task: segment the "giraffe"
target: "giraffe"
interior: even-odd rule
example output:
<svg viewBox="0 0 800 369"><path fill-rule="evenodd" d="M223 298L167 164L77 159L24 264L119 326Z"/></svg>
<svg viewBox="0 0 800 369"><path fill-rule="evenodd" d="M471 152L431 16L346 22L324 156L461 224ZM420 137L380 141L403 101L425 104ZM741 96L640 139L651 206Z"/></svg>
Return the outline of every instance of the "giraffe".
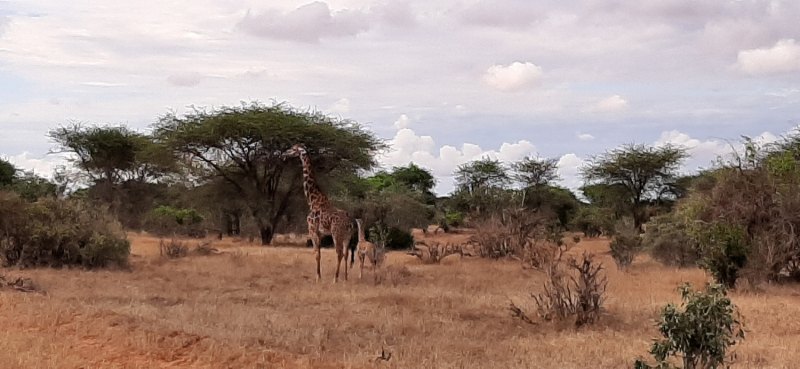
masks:
<svg viewBox="0 0 800 369"><path fill-rule="evenodd" d="M329 234L333 237L337 258L337 264L334 283L338 281L341 261L344 257L344 279L347 280L348 271L347 258L348 245L352 234L352 224L346 212L331 205L328 198L318 185L314 176L311 161L304 144L297 144L284 153L283 157L300 157L303 170L303 186L305 195L310 208L307 220L309 232L314 248L316 260L316 279L317 283L321 278L320 262L321 258L320 240L323 235Z"/></svg>
<svg viewBox="0 0 800 369"><path fill-rule="evenodd" d="M369 258L370 264L372 264L373 276L378 262L377 257L378 256L376 247L373 243L366 240L361 218L356 220L358 228L359 241L357 245L357 251L360 262L359 280L362 278L365 258Z"/></svg>

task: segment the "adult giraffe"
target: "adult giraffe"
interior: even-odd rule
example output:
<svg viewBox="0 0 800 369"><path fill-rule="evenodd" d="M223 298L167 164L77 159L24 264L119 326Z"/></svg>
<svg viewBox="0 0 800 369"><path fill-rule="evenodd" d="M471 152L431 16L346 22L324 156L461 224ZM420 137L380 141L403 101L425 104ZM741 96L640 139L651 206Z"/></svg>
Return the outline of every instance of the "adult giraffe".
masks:
<svg viewBox="0 0 800 369"><path fill-rule="evenodd" d="M283 157L300 157L303 170L303 186L305 195L310 208L307 220L309 232L314 248L317 266L316 270L317 274L316 281L320 280L321 276L320 263L321 257L320 240L323 235L330 234L333 239L337 256L337 264L334 283L338 281L341 261L344 257L344 279L347 280L348 268L346 256L352 232L352 223L346 212L331 205L328 198L318 185L314 176L311 161L304 144L297 144L284 153Z"/></svg>

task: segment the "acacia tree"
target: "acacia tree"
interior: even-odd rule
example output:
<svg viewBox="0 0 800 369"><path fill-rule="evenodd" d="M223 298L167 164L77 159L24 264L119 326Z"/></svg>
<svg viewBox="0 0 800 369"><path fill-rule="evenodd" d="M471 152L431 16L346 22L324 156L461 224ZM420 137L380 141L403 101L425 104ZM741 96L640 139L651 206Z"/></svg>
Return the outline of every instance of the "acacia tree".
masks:
<svg viewBox="0 0 800 369"><path fill-rule="evenodd" d="M282 154L294 144L303 143L311 155L317 180L321 182L329 181L332 172L347 172L351 173L370 168L375 164L372 153L384 147L383 143L373 134L352 121L335 119L316 112L300 111L286 104L276 103L269 106L256 102L234 107L224 107L214 110L195 110L182 116L167 114L155 124L155 136L185 158L187 162L208 178L219 177L230 183L238 194L246 203L260 230L262 244L270 244L277 224L298 196L302 196L301 164L294 160L282 160Z"/></svg>
<svg viewBox="0 0 800 369"><path fill-rule="evenodd" d="M628 144L621 147L590 158L587 164L580 169L582 175L587 184L601 184L614 188L621 189L620 201L634 220L634 225L638 230L646 220L647 215L644 208L648 202L660 200L669 193L666 189L674 185L679 167L688 156L684 148L668 145L657 147L648 146L643 144Z"/></svg>
<svg viewBox="0 0 800 369"><path fill-rule="evenodd" d="M506 166L498 160L486 157L460 165L454 173L457 187L451 199L459 211L473 212L477 214L498 212L512 203L513 193L507 189L511 183Z"/></svg>
<svg viewBox="0 0 800 369"><path fill-rule="evenodd" d="M555 181L561 178L558 172L558 159L554 158L544 158L527 156L521 160L512 164L511 167L514 173L513 178L525 188L550 185Z"/></svg>
<svg viewBox="0 0 800 369"><path fill-rule="evenodd" d="M129 181L147 182L158 178L173 168L174 161L171 154L149 136L135 131L123 125L119 126L107 126L85 125L75 123L65 127L60 127L52 130L47 134L57 145L56 152L66 152L74 155L75 166L83 171L93 183L102 183L110 187L114 185Z"/></svg>
<svg viewBox="0 0 800 369"><path fill-rule="evenodd" d="M480 191L485 191L491 188L503 188L509 184L510 180L507 172L507 168L498 160L494 160L487 157L459 165L455 172L455 179L458 189L473 194Z"/></svg>

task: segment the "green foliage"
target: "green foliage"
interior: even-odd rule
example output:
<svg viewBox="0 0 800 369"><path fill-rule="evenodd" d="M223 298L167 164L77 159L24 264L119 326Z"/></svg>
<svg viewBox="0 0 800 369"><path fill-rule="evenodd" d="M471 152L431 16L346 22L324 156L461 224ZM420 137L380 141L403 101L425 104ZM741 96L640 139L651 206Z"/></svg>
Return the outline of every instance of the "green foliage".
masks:
<svg viewBox="0 0 800 369"><path fill-rule="evenodd" d="M436 198L432 191L436 183L435 179L430 171L419 167L412 163L405 167L394 167L391 172L381 171L370 177L365 178L373 193L389 192L394 193L408 191L420 195L420 201L430 205L434 203Z"/></svg>
<svg viewBox="0 0 800 369"><path fill-rule="evenodd" d="M555 181L561 178L558 173L558 159L552 158L526 157L521 160L512 164L511 168L514 173L513 178L520 183L523 188L527 188L537 186L546 186L550 185Z"/></svg>
<svg viewBox="0 0 800 369"><path fill-rule="evenodd" d="M196 110L183 116L171 114L161 117L155 125L155 136L167 146L188 158L190 164L200 176L207 179L220 178L231 184L237 197L242 199L258 225L263 245L269 243L275 230L302 198L301 165L297 159L284 160L281 154L297 143L303 143L310 155L317 180L324 188L331 180L346 177L352 178L359 171L371 168L375 163L372 153L385 147L380 139L354 122L326 116L320 113L295 109L286 104L265 105L254 102L236 107L223 107L212 110Z"/></svg>
<svg viewBox="0 0 800 369"><path fill-rule="evenodd" d="M386 243L386 249L393 250L406 250L412 248L414 244L414 237L409 231L405 230L395 227L390 227Z"/></svg>
<svg viewBox="0 0 800 369"><path fill-rule="evenodd" d="M389 227L381 223L376 223L375 225L367 230L367 239L369 240L382 249L397 250L404 250L411 249L414 244L414 240L413 235L409 232L396 227Z"/></svg>
<svg viewBox="0 0 800 369"><path fill-rule="evenodd" d="M464 217L462 213L458 211L447 211L444 215L444 223L449 227L456 227L461 226L464 222Z"/></svg>
<svg viewBox="0 0 800 369"><path fill-rule="evenodd" d="M145 217L144 228L151 233L161 236L167 236L177 234L183 234L193 236L205 236L204 231L200 226L205 219L204 215L195 209L191 208L187 209L182 209L161 205L154 209Z"/></svg>
<svg viewBox="0 0 800 369"><path fill-rule="evenodd" d="M16 167L4 159L0 159L0 188L11 185L16 173Z"/></svg>
<svg viewBox="0 0 800 369"><path fill-rule="evenodd" d="M395 167L393 170L392 175L398 183L402 184L413 191L430 196L433 195L432 191L436 184L436 180L430 171L422 168L412 163L405 167Z"/></svg>
<svg viewBox="0 0 800 369"><path fill-rule="evenodd" d="M523 203L526 208L533 210L538 210L544 212L551 212L556 216L561 226L566 228L570 223L575 214L581 206L580 202L570 190L564 188L548 185L539 185L523 189L524 193L524 199Z"/></svg>
<svg viewBox="0 0 800 369"><path fill-rule="evenodd" d="M611 210L593 206L585 206L578 209L570 222L570 228L583 232L586 237L597 237L603 234L613 234L614 230L615 220L614 214Z"/></svg>
<svg viewBox="0 0 800 369"><path fill-rule="evenodd" d="M456 184L459 190L472 194L481 192L485 192L493 188L503 188L510 183L510 179L507 173L507 168L498 160L494 160L486 157L481 159L476 160L460 165L454 173Z"/></svg>
<svg viewBox="0 0 800 369"><path fill-rule="evenodd" d="M59 146L59 151L72 153L77 156L76 166L87 173L94 181L103 181L114 184L134 179L141 181L156 178L162 174L173 165L174 159L171 152L164 147L154 142L152 138L132 130L125 126L88 126L76 123L65 127L61 127L51 130L48 135Z"/></svg>
<svg viewBox="0 0 800 369"><path fill-rule="evenodd" d="M44 178L38 176L31 172L24 172L20 175L17 175L9 188L13 191L19 194L19 196L27 201L33 202L40 198L50 196L56 196L57 190L57 185Z"/></svg>
<svg viewBox="0 0 800 369"><path fill-rule="evenodd" d="M197 224L203 221L205 217L195 209L178 209L168 206L161 205L152 211L157 215L166 217L174 220L179 225L188 225Z"/></svg>
<svg viewBox="0 0 800 369"><path fill-rule="evenodd" d="M617 193L621 198L613 202L623 207L626 212L633 217L634 223L637 228L647 220L647 216L644 211L644 205L650 201L662 201L668 190L675 181L677 171L684 160L688 155L685 149L667 145L659 147L653 147L641 144L629 144L597 156L591 157L587 165L581 168L581 174L588 183L605 185L625 190Z"/></svg>
<svg viewBox="0 0 800 369"><path fill-rule="evenodd" d="M0 255L4 266L20 266L24 267L47 266L78 265L90 268L114 265L122 266L126 265L130 249L129 244L120 225L103 209L80 200L62 200L51 198L44 198L35 203L30 203L9 192L0 192Z"/></svg>
<svg viewBox="0 0 800 369"><path fill-rule="evenodd" d="M718 282L729 288L733 288L741 270L747 262L749 251L749 242L747 233L745 228L738 225L722 222L715 222L696 228L693 232L699 247L701 258L700 266L711 273Z"/></svg>
<svg viewBox="0 0 800 369"><path fill-rule="evenodd" d="M654 368L667 368L673 367L666 360L671 356L682 356L684 369L707 368L717 368L725 364L727 349L745 337L743 327L735 315L737 310L728 297L724 286L711 284L702 292L692 292L688 283L679 288L683 300L681 312L673 303L663 308L658 324L659 330L664 339L655 341L652 346L650 352L659 363ZM635 369L653 368L640 360L636 360Z"/></svg>

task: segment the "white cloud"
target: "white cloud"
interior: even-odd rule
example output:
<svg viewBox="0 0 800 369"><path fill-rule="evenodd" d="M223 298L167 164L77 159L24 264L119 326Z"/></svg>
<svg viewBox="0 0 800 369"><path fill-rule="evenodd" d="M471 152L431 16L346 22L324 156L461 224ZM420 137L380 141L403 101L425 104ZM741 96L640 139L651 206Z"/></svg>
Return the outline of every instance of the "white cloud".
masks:
<svg viewBox="0 0 800 369"><path fill-rule="evenodd" d="M614 95L603 99L596 104L594 110L602 112L613 112L620 111L624 110L628 108L628 101L624 99L619 95Z"/></svg>
<svg viewBox="0 0 800 369"><path fill-rule="evenodd" d="M394 122L392 127L398 130L403 129L408 127L410 123L410 119L404 114L402 114L399 119Z"/></svg>
<svg viewBox="0 0 800 369"><path fill-rule="evenodd" d="M543 73L541 67L529 62L522 63L520 62L514 62L508 66L500 65L494 65L488 68L484 76L484 81L491 87L503 91L517 91L529 89L537 86Z"/></svg>
<svg viewBox="0 0 800 369"><path fill-rule="evenodd" d="M579 134L578 136L579 140L586 141L592 140L596 138L593 135L589 134Z"/></svg>
<svg viewBox="0 0 800 369"><path fill-rule="evenodd" d="M734 67L739 70L746 73L755 75L788 72L800 70L800 45L796 44L794 39L781 39L773 47L745 50L739 52L737 58L737 62Z"/></svg>
<svg viewBox="0 0 800 369"><path fill-rule="evenodd" d="M369 23L366 14L358 10L348 10L332 11L327 3L316 1L299 7L292 11L284 13L274 9L255 14L248 12L238 25L247 33L255 36L275 39L314 43L319 42L321 38L354 36L368 29Z"/></svg>
<svg viewBox="0 0 800 369"><path fill-rule="evenodd" d="M706 168L710 168L715 161L719 158L726 160L731 159L735 152L741 154L744 152L744 146L739 140L726 140L714 138L703 141L693 138L687 134L676 130L662 132L658 140L654 141L656 146L667 144L677 145L686 148L690 156L684 166L684 172L693 172L699 169ZM756 143L762 145L771 143L776 141L780 138L770 132L765 132L753 138Z"/></svg>
<svg viewBox="0 0 800 369"><path fill-rule="evenodd" d="M380 4L370 8L371 11L377 13L383 22L384 23L395 27L408 28L416 26L418 22L417 17L412 7L410 2L399 0L395 0L387 3Z"/></svg>
<svg viewBox="0 0 800 369"><path fill-rule="evenodd" d="M583 185L583 181L580 175L579 170L582 165L584 165L585 161L574 153L569 153L560 157L557 164L559 173L562 179L561 184L565 187L572 190L577 193L579 188Z"/></svg>
<svg viewBox="0 0 800 369"><path fill-rule="evenodd" d="M530 26L542 17L542 9L540 5L534 2L522 1L482 0L474 3L470 6L461 11L459 15L462 22L475 25L508 28L516 28Z"/></svg>
<svg viewBox="0 0 800 369"><path fill-rule="evenodd" d="M330 109L330 113L337 114L344 114L349 112L350 110L350 103L348 99L347 98L343 98L338 100L332 105Z"/></svg>
<svg viewBox="0 0 800 369"><path fill-rule="evenodd" d="M453 190L452 175L459 165L484 157L495 159L507 162L519 160L526 156L531 156L535 154L536 148L531 142L524 140L513 143L503 143L498 150L484 150L478 145L467 143L462 144L461 148L449 145L441 146L436 153L436 144L431 136L418 136L412 129L404 128L398 131L394 138L389 141L390 151L384 154L379 160L385 166L402 166L412 162L424 168L430 169L440 181L437 186L436 191L440 194L445 194Z"/></svg>
<svg viewBox="0 0 800 369"><path fill-rule="evenodd" d="M31 171L40 176L47 177L51 177L55 168L60 165L64 165L68 164L67 159L62 156L56 155L50 155L42 158L32 157L31 153L27 151L14 156L3 157L9 162L18 168L27 171Z"/></svg>
<svg viewBox="0 0 800 369"><path fill-rule="evenodd" d="M170 75L167 79L168 82L173 85L183 87L192 87L198 85L202 79L202 75L196 72L187 72L183 73L178 73Z"/></svg>

